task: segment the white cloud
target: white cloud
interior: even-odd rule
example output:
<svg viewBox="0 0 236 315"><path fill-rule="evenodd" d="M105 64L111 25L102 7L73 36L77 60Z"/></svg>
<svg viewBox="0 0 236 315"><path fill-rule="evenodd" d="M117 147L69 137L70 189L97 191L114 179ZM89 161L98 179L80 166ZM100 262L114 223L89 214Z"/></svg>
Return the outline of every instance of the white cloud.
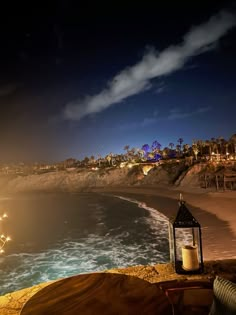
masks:
<svg viewBox="0 0 236 315"><path fill-rule="evenodd" d="M148 118L144 118L141 124L142 127L144 127L155 124L158 120L157 118L150 118L146 117Z"/></svg>
<svg viewBox="0 0 236 315"><path fill-rule="evenodd" d="M211 109L212 108L208 106L206 107L201 107L197 109L194 111L188 112L184 112L177 108L171 109L167 118L169 120L173 120L182 119L193 116L210 111Z"/></svg>
<svg viewBox="0 0 236 315"><path fill-rule="evenodd" d="M164 82L160 82L160 83L156 85L156 88L154 85L154 92L155 94L159 94L163 93L166 89L166 86Z"/></svg>
<svg viewBox="0 0 236 315"><path fill-rule="evenodd" d="M161 121L170 120L176 120L183 119L201 114L209 111L212 109L209 105L205 107L200 107L198 108L194 111L188 112L184 112L179 108L174 108L170 109L169 113L167 116L163 116L159 114L159 111L154 111L153 116L151 117L144 117L141 121L131 122L119 125L118 128L122 130L131 130L143 128L156 124L157 124Z"/></svg>
<svg viewBox="0 0 236 315"><path fill-rule="evenodd" d="M185 35L182 43L178 45L169 47L159 53L154 49L148 51L143 57L141 61L134 65L123 70L119 73L108 83L106 88L99 93L91 96L89 95L82 99L71 102L67 104L64 110L63 115L65 119L76 120L80 120L81 118L90 114L100 112L113 105L121 102L130 96L135 95L151 88L151 79L170 74L175 71L182 68L187 61L192 57L205 52L214 48L217 40L236 24L236 17L230 13L222 10L220 13L214 16L207 22L198 26L194 27ZM178 113L171 115L178 118Z"/></svg>
<svg viewBox="0 0 236 315"><path fill-rule="evenodd" d="M209 106L205 106L207 107L202 107L197 110L197 113L202 113L207 112L211 110L211 107Z"/></svg>

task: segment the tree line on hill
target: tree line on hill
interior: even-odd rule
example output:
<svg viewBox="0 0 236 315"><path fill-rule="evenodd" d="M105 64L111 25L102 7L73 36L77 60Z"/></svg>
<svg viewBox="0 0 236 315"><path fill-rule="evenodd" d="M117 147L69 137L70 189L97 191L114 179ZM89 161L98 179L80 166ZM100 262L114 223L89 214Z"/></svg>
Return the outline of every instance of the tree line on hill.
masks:
<svg viewBox="0 0 236 315"><path fill-rule="evenodd" d="M125 145L124 148L125 153L121 154L115 154L111 152L104 157L98 154L97 159L93 154L90 158L86 157L81 161L79 161L79 164L84 165L99 164L97 165L101 166L101 164L112 165L122 162L128 161L133 162L158 161L162 159L181 158L193 156L196 161L199 157L207 160L218 159L225 159L236 158L236 134L235 134L226 141L223 137L213 138L209 140L200 140L194 139L191 145L184 143L184 139L180 137L177 141L177 144L170 142L168 146L162 149L162 146L157 140L153 141L151 145L145 144L140 148L131 148L130 145Z"/></svg>
<svg viewBox="0 0 236 315"><path fill-rule="evenodd" d="M17 174L27 174L34 173L38 174L51 171L58 171L68 169L87 167L102 168L100 167L118 166L122 163L146 163L157 162L161 160L188 158L188 157L197 160L211 161L214 160L236 160L236 133L226 140L222 137L212 138L209 140L200 140L194 139L191 145L184 143L184 138L179 138L175 144L170 142L168 146L163 148L161 144L156 140L151 143L150 145L146 143L140 148L133 148L126 144L123 149L125 153L118 154L110 153L103 157L98 153L96 158L94 155L89 157L85 157L81 160L74 158L69 158L61 162L49 164L43 163L35 163L32 165L27 165L23 163L20 163L12 165L1 165L0 172L8 174L12 173Z"/></svg>

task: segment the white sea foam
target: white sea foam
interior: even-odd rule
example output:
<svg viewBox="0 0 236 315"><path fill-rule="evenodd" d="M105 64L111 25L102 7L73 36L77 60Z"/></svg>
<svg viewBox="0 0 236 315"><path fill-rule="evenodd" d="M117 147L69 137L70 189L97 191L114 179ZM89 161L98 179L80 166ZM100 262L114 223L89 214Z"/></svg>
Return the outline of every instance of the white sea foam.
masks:
<svg viewBox="0 0 236 315"><path fill-rule="evenodd" d="M150 225L151 228L157 230L157 233L159 237L159 242L160 240L160 236L164 236L163 235L167 238L169 237L168 231L169 221L168 217L167 217L156 209L151 207L147 206L145 202L141 202L135 199L127 197L116 195L114 196L116 197L123 200L137 204L139 208L142 208L148 211L150 215L150 218L145 218L146 222ZM180 255L181 249L184 245L189 244L191 243L192 239L192 234L187 230L177 229L176 231L176 235L178 239L178 244L177 249L178 255ZM160 231L160 225L159 226L160 223L162 228Z"/></svg>
<svg viewBox="0 0 236 315"><path fill-rule="evenodd" d="M89 207L97 210L93 213L90 213L95 223L94 232L85 234L84 238L80 235L76 236L76 230L70 230L70 234L61 239L49 244L38 252L30 248L21 247L19 254L12 254L1 257L0 295L46 281L83 273L98 271L119 267L123 267L135 265L141 265L154 264L168 261L169 257L168 248L168 222L165 216L159 213L155 210L138 201L132 200L138 207L146 209L150 215L145 215L131 216L133 221L124 226L122 221L116 221L117 225L113 224L108 228L106 218L107 214L99 203L89 203ZM24 248L33 252L24 252ZM125 201L130 202L131 200L123 198Z"/></svg>
<svg viewBox="0 0 236 315"><path fill-rule="evenodd" d="M148 206L147 206L145 202L141 202L135 199L127 197L117 195L113 195L116 197L123 200L137 204L139 208L142 208L147 210L151 213L153 217L158 220L162 220L166 222L168 221L168 218L163 214L156 209L152 208Z"/></svg>
<svg viewBox="0 0 236 315"><path fill-rule="evenodd" d="M2 271L1 276L4 281L0 280L1 288L1 294L42 282L78 274L109 269L115 267L124 267L133 265L148 264L146 263L154 264L160 261L165 261L163 254L154 244L140 244L136 243L132 244L128 243L124 245L124 241L129 237L129 232L124 231L118 235L108 235L100 236L93 234L88 235L88 237L80 240L79 242L66 239L56 244L57 249L53 248L46 250L48 251L32 254L24 253L9 255L3 258L1 264Z"/></svg>

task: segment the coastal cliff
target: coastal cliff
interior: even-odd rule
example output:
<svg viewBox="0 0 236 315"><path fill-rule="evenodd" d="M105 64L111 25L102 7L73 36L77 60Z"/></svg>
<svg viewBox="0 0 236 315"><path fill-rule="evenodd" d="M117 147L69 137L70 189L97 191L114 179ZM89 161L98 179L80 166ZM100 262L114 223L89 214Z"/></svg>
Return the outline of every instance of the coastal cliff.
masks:
<svg viewBox="0 0 236 315"><path fill-rule="evenodd" d="M0 177L0 191L7 192L43 191L87 191L91 188L96 188L108 186L117 186L121 185L130 186L137 186L159 184L162 186L169 185L190 185L199 186L199 177L198 175L204 166L197 164L191 167L187 167L182 163L171 163L173 164L153 165L137 165L127 166L122 168L114 167L105 168L93 170L94 169L78 169L53 172L49 172L41 174L28 174L23 175L11 174L2 174Z"/></svg>

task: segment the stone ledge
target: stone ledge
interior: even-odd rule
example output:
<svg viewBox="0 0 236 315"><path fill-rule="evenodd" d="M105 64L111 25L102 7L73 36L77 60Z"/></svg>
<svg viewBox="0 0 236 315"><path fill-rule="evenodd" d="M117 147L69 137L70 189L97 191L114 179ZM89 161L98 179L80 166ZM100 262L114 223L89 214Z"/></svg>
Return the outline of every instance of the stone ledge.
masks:
<svg viewBox="0 0 236 315"><path fill-rule="evenodd" d="M204 273L199 275L177 275L174 271L172 264L159 264L151 266L136 266L124 268L114 269L107 270L106 272L115 273L119 273L138 277L152 283L156 283L165 281L176 280L181 280L213 279L217 275L221 276L236 282L236 259L231 259L225 260L208 261L204 263L205 269ZM22 308L25 303L35 294L40 290L55 281L49 281L51 282L44 283L28 288L13 292L0 297L0 315L19 315Z"/></svg>

